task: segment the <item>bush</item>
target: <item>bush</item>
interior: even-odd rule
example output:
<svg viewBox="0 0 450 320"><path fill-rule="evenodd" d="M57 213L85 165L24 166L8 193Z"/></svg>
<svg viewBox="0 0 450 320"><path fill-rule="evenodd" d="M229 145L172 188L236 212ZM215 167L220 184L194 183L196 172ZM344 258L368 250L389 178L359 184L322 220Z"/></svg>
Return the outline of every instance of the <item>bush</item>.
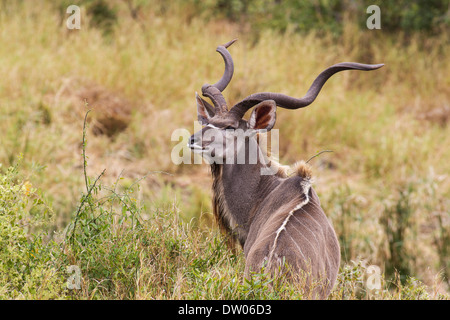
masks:
<svg viewBox="0 0 450 320"><path fill-rule="evenodd" d="M43 230L51 217L51 210L42 198L36 194L36 190L29 181L23 181L19 173L19 163L0 173L0 299L38 299L59 298L61 293L63 279L52 261L53 242L45 243L46 234ZM2 166L0 162L0 171Z"/></svg>
<svg viewBox="0 0 450 320"><path fill-rule="evenodd" d="M382 29L391 33L402 31L409 33L416 31L421 31L429 33L438 32L443 28L448 27L450 22L448 14L448 2L443 0L435 0L429 1L425 0L377 1L364 1L360 2L331 0L305 1L289 0L285 1L271 0L235 0L231 1L215 0L203 1L191 0L200 12L206 12L210 18L226 18L232 21L244 22L249 23L254 31L258 31L269 28L283 32L287 30L293 31L324 30L338 34L342 32L343 20L348 19L357 23L361 29L366 30L366 21L369 16L366 12L367 7L371 5L378 5L381 11Z"/></svg>

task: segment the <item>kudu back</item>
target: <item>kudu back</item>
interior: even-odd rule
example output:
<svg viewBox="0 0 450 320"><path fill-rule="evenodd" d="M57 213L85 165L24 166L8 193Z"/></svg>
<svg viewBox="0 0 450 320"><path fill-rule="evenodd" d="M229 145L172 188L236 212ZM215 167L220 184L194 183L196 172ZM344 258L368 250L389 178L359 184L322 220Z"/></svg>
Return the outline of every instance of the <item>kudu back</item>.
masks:
<svg viewBox="0 0 450 320"><path fill-rule="evenodd" d="M231 80L234 70L233 60L227 48L237 40L233 40L216 48L225 61L225 71L221 79L213 85L205 84L202 88L202 94L211 100L212 105L196 94L198 121L202 123L203 129L191 136L189 144L192 151L200 154L210 163L213 180L213 209L220 228L243 247L246 260L245 272L247 277L262 270L272 275L285 275L292 279L297 277L304 279L304 296L323 299L328 296L336 280L340 262L340 247L334 230L320 205L320 201L312 186L311 170L308 164L302 161L298 163L292 168L293 174L288 174L285 166L279 165L267 156L257 143L258 133L269 131L273 128L276 118L276 108L296 109L306 107L314 101L324 84L333 74L345 70L360 70L367 71L381 68L383 64L371 65L348 62L336 64L326 69L316 78L304 97L298 99L278 93L265 92L252 94L236 104L229 110L222 93ZM242 119L246 112L253 107L249 121ZM249 161L256 149L257 161Z"/></svg>

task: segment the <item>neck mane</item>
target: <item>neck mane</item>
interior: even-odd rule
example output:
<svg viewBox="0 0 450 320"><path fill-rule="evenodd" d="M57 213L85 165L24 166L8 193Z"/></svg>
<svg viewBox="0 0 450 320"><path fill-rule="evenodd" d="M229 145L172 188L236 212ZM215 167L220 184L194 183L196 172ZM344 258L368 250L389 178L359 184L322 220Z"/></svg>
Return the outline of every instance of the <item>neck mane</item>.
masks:
<svg viewBox="0 0 450 320"><path fill-rule="evenodd" d="M227 235L228 239L228 244L230 247L234 247L238 236L235 229L237 225L236 221L231 213L225 198L225 192L223 182L223 165L212 163L211 166L211 172L213 180L212 187L213 194L212 201L212 206L214 215L221 231ZM239 241L242 246L245 241L245 238L241 237Z"/></svg>

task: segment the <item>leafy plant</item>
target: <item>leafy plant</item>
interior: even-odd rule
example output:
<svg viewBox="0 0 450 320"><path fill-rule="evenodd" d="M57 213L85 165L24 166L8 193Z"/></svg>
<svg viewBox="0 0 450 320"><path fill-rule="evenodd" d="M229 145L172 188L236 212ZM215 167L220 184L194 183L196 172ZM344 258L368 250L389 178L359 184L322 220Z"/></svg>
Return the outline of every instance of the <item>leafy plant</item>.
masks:
<svg viewBox="0 0 450 320"><path fill-rule="evenodd" d="M21 157L17 163L3 171L0 162L0 298L7 299L26 298L59 298L62 291L62 278L52 260L53 241L46 242L45 226L51 221L52 211L43 198L38 195L31 182L23 179L19 172Z"/></svg>

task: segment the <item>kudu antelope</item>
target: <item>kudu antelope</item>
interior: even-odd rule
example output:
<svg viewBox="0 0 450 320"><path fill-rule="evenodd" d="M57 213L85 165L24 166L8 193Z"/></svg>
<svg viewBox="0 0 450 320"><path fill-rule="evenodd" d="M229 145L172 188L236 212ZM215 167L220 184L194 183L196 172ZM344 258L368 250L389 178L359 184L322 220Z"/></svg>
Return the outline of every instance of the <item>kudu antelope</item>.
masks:
<svg viewBox="0 0 450 320"><path fill-rule="evenodd" d="M311 175L309 167L305 162L300 162L296 167L296 175L288 176L281 165L274 175L261 175L261 169L273 162L260 161L254 164L228 161L211 163L213 182L213 210L220 227L238 241L243 248L246 259L245 275L250 276L252 272L259 272L262 268L272 274L284 266L289 265L290 275L304 271L309 279L305 285L306 293L312 280L321 284L312 291L316 298L327 298L336 280L340 262L340 247L334 230L321 207L317 194L311 186ZM248 153L250 144L228 143L234 136L227 133L240 129L251 134L246 135L246 143L255 138L254 134L261 130L271 130L275 123L277 106L288 109L296 109L306 107L314 101L325 82L335 73L345 70L376 70L384 64L371 65L347 62L334 65L320 73L304 97L299 99L277 93L265 92L253 94L239 102L229 110L222 93L231 80L234 70L233 60L227 48L237 40L233 40L217 48L225 63L225 71L221 79L213 85L206 84L202 86L202 94L212 101L213 106L196 94L198 120L204 125L203 129L191 136L188 146L194 151L204 155L214 153L214 159L230 154L236 157L242 153ZM253 110L248 121L243 119L244 114L253 106ZM205 139L205 135L224 138L222 139Z"/></svg>

